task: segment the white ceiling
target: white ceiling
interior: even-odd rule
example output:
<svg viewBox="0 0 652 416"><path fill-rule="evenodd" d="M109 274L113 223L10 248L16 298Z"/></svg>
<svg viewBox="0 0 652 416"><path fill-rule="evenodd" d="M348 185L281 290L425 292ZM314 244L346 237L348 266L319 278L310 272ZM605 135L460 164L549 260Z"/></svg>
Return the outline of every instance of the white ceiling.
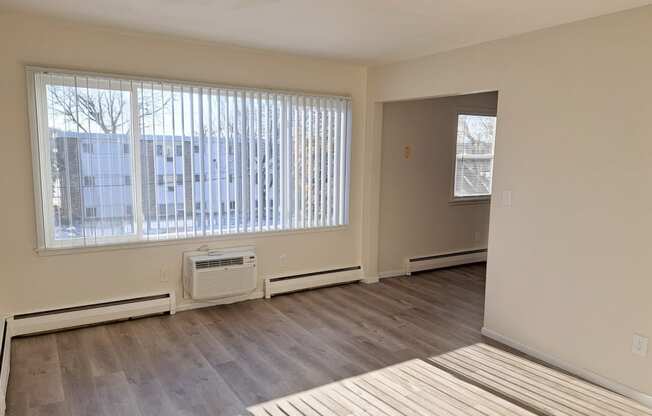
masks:
<svg viewBox="0 0 652 416"><path fill-rule="evenodd" d="M141 31L175 35L235 45L370 63L387 62L421 56L552 26L649 4L652 0L356 0L39 0L0 0L0 8L34 12Z"/></svg>

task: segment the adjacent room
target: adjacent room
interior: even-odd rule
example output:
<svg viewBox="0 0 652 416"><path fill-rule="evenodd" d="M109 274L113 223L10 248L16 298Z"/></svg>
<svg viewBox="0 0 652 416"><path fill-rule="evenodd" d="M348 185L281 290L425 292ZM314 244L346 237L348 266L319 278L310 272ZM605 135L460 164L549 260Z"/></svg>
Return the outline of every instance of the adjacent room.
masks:
<svg viewBox="0 0 652 416"><path fill-rule="evenodd" d="M652 143L648 126L652 113L652 4L645 0L519 2L514 0L483 2L361 0L357 1L241 0L184 1L0 0L0 176L4 190L0 247L0 415L429 416L652 416L652 359L648 351L652 322L649 232L652 221Z"/></svg>

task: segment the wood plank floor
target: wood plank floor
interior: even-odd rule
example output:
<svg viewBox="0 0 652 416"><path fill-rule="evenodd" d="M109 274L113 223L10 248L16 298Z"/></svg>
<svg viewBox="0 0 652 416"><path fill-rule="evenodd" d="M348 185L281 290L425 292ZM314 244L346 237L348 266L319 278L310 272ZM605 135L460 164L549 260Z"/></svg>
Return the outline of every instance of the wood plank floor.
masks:
<svg viewBox="0 0 652 416"><path fill-rule="evenodd" d="M483 317L485 267L478 264L416 275L409 278L391 278L374 285L355 284L321 289L230 305L13 340L11 376L8 393L8 415L226 415L322 415L528 415L532 414L624 416L652 414L626 399L492 347L479 333Z"/></svg>

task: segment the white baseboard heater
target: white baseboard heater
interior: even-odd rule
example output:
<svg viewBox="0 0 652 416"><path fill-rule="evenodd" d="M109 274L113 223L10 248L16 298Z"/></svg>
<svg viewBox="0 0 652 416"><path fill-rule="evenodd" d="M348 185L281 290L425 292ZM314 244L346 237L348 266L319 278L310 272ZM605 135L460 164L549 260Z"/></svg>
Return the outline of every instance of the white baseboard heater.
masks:
<svg viewBox="0 0 652 416"><path fill-rule="evenodd" d="M166 313L174 314L176 306L175 296L174 292L169 292L131 298L117 299L91 304L73 306L50 310L45 310L15 315L10 319L11 333L12 337L53 331L133 318Z"/></svg>
<svg viewBox="0 0 652 416"><path fill-rule="evenodd" d="M420 271L431 270L448 267L486 261L487 259L487 249L475 249L471 250L449 252L426 256L405 259L405 269L406 275L410 275L411 273Z"/></svg>
<svg viewBox="0 0 652 416"><path fill-rule="evenodd" d="M5 415L6 405L6 396L10 367L10 353L11 345L10 341L11 335L9 331L9 324L7 319L0 319L0 334L1 338L0 351L0 416Z"/></svg>
<svg viewBox="0 0 652 416"><path fill-rule="evenodd" d="M352 267L328 270L292 275L266 278L264 282L265 298L269 298L274 295L327 286L355 282L363 279L361 266Z"/></svg>

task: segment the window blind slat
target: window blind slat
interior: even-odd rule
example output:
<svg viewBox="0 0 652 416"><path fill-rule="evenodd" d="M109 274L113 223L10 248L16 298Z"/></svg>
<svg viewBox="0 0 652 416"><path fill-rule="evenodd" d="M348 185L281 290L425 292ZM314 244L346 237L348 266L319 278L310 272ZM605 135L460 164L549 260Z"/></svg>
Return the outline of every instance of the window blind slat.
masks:
<svg viewBox="0 0 652 416"><path fill-rule="evenodd" d="M236 164L234 167L234 181L236 200L236 228L238 232L242 232L242 225L244 214L244 203L243 199L244 193L242 187L243 180L242 137L243 139L242 125L243 113L242 108L241 93L237 91L234 94L236 108L235 115L235 126L236 130L235 137L236 138L235 147L236 152L235 155Z"/></svg>
<svg viewBox="0 0 652 416"><path fill-rule="evenodd" d="M345 189L346 173L347 165L346 161L342 161L340 165L340 172L339 195L338 201L339 205L339 222L343 222L345 213ZM346 154L346 146L347 144L345 140L342 140L348 129L348 122L347 111L342 111L342 119L343 119L339 136L340 154ZM342 106L346 109L347 104L342 102Z"/></svg>
<svg viewBox="0 0 652 416"><path fill-rule="evenodd" d="M216 220L218 233L223 234L222 223L222 218L223 214L222 205L222 184L223 180L222 167L222 158L223 152L221 142L222 144L222 132L220 118L221 109L220 104L220 94L219 90L212 90L211 99L215 113L213 116L215 125L216 137L215 157L216 171L216 192L217 200L216 204L217 216Z"/></svg>
<svg viewBox="0 0 652 416"><path fill-rule="evenodd" d="M213 152L214 148L213 143L213 124L212 97L212 93L211 89L205 89L203 104L208 109L208 115L205 114L206 138L206 144L207 150L205 155L203 156L205 161L207 176L207 183L206 187L207 191L207 233L211 235L214 233L214 203L213 192L214 182L213 159Z"/></svg>
<svg viewBox="0 0 652 416"><path fill-rule="evenodd" d="M205 187L206 177L204 151L205 153L205 137L206 133L204 129L203 118L203 88L197 88L197 95L193 94L193 101L197 100L197 110L195 114L197 115L196 122L198 124L197 133L197 146L200 148L196 158L197 159L199 180L196 185L199 191L199 199L194 205L199 208L199 221L198 230L202 235L206 235L205 207L206 203L205 194ZM195 154L194 149L192 154Z"/></svg>
<svg viewBox="0 0 652 416"><path fill-rule="evenodd" d="M281 108L281 146L280 153L281 157L280 176L282 180L282 187L280 197L281 204L280 211L282 215L281 225L281 229L286 229L290 228L290 182L291 172L289 168L290 152L290 113L287 96L283 94Z"/></svg>
<svg viewBox="0 0 652 416"><path fill-rule="evenodd" d="M224 121L225 139L225 156L226 178L225 188L226 198L226 222L225 226L227 230L231 228L231 181L230 154L230 142L231 134L230 115L229 90L224 90L225 95L224 100L226 108Z"/></svg>
<svg viewBox="0 0 652 416"><path fill-rule="evenodd" d="M313 200L314 182L313 183L314 175L313 169L314 155L313 146L314 134L314 130L313 98L309 97L306 107L307 115L307 127L306 144L307 148L306 163L306 190L307 198L306 215L307 219L306 224L307 227L312 227Z"/></svg>
<svg viewBox="0 0 652 416"><path fill-rule="evenodd" d="M299 173L299 164L298 160L299 150L299 97L293 97L293 144L294 142L293 151L293 172L294 174L293 179L294 187L293 200L294 202L293 219L294 228L299 228L299 210L300 204Z"/></svg>
<svg viewBox="0 0 652 416"><path fill-rule="evenodd" d="M77 121L76 123L78 136L77 137L77 141L75 142L78 168L76 176L76 179L79 185L79 201L80 199L79 215L81 219L80 223L82 238L83 236L84 245L88 245L87 236L86 213L84 207L86 206L85 201L85 195L82 186L82 176L83 168L82 170L81 149L82 147L80 141L80 129L82 126L83 120L79 118L79 105L80 93L79 80L77 76L74 77L75 86L74 90L75 100L75 112L77 116Z"/></svg>
<svg viewBox="0 0 652 416"><path fill-rule="evenodd" d="M243 206L242 195L243 197L242 186L242 131L241 127L242 117L240 94L238 91L234 91L234 103L235 107L234 116L234 157L234 192L236 203L236 213L235 217L236 221L236 231L241 232L242 224Z"/></svg>
<svg viewBox="0 0 652 416"><path fill-rule="evenodd" d="M270 124L271 128L269 133L269 137L271 140L271 159L270 167L271 171L270 194L270 201L272 201L270 207L272 228L275 229L278 227L276 213L278 204L273 202L278 202L278 194L279 184L277 178L278 141L278 130L277 126L278 116L277 110L278 101L277 103L278 97L275 93L270 100L271 104L270 108L271 112Z"/></svg>
<svg viewBox="0 0 652 416"><path fill-rule="evenodd" d="M256 159L256 213L256 230L262 232L264 228L264 185L265 181L264 176L264 161L265 155L263 113L263 95L260 91L256 96L255 108L254 112L255 120Z"/></svg>
<svg viewBox="0 0 652 416"><path fill-rule="evenodd" d="M351 154L352 148L352 142L350 139L352 135L352 110L350 101L343 102L345 107L344 115L347 120L347 128L343 133L342 142L343 140L345 152L342 154L347 155L342 159L346 166L346 178L342 190L342 197L344 201L343 206L343 214L340 223L344 224L349 222L349 211L350 195L349 191L350 185L351 159L347 156Z"/></svg>
<svg viewBox="0 0 652 416"><path fill-rule="evenodd" d="M248 176L248 167L247 163L248 157L248 127L247 112L246 91L243 91L241 95L242 118L241 123L241 169L241 191L243 204L242 213L243 232L248 232L249 205Z"/></svg>
<svg viewBox="0 0 652 416"><path fill-rule="evenodd" d="M326 220L325 225L329 226L332 225L332 182L332 172L333 154L332 156L333 130L332 126L333 118L332 102L329 98L327 101L327 134L327 172L326 170L327 178L327 184L326 201L327 199Z"/></svg>
<svg viewBox="0 0 652 416"><path fill-rule="evenodd" d="M179 175L177 150L178 146L182 146L178 143L177 136L176 126L175 103L175 94L174 85L169 85L170 93L170 105L169 103L170 111L169 116L171 130L170 130L172 138L171 141L173 155L172 166L174 185L173 199L174 209L173 208L174 219L173 228L175 237L179 238L179 220L178 215L179 209L178 192L179 186L178 175Z"/></svg>
<svg viewBox="0 0 652 416"><path fill-rule="evenodd" d="M335 139L333 145L334 147L333 151L335 155L335 171L333 181L333 195L335 195L335 199L333 202L333 215L336 222L339 222L340 216L340 206L338 202L340 195L340 172L342 163L340 159L341 154L340 151L340 134L342 130L342 109L340 101L338 99L335 104L336 111L335 122Z"/></svg>

